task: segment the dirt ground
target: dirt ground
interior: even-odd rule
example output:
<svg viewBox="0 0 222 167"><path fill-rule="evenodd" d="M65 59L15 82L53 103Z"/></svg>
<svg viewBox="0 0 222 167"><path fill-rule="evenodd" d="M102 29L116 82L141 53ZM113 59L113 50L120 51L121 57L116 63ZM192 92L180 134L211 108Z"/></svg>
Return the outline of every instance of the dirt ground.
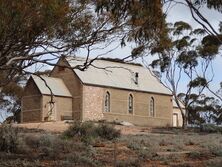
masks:
<svg viewBox="0 0 222 167"><path fill-rule="evenodd" d="M69 126L71 124L64 121L59 121L57 122L50 122L32 123L14 124L13 125L13 126L22 128L35 129L46 130L44 131L59 133L65 131ZM149 132L151 132L152 128L148 127L129 126L118 125L115 125L115 128L121 131L121 134L126 135L132 135L136 134L140 135L145 134Z"/></svg>
<svg viewBox="0 0 222 167"><path fill-rule="evenodd" d="M69 126L69 124L63 121L60 121L56 122L48 122L32 123L25 123L17 124L13 124L13 126L21 128L36 129L44 130L50 132L62 132L68 128Z"/></svg>

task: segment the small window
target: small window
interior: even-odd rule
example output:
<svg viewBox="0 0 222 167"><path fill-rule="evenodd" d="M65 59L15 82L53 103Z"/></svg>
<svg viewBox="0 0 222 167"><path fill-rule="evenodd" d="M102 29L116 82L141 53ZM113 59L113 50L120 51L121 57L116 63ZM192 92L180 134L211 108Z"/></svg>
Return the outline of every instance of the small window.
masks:
<svg viewBox="0 0 222 167"><path fill-rule="evenodd" d="M149 105L150 116L154 117L155 114L154 111L155 113L154 108L154 99L155 98L151 97L150 101L150 105L149 103L150 107Z"/></svg>
<svg viewBox="0 0 222 167"><path fill-rule="evenodd" d="M132 94L129 95L128 104L128 112L131 114L133 114L133 98Z"/></svg>
<svg viewBox="0 0 222 167"><path fill-rule="evenodd" d="M110 93L108 92L106 92L105 99L104 111L106 112L110 112Z"/></svg>

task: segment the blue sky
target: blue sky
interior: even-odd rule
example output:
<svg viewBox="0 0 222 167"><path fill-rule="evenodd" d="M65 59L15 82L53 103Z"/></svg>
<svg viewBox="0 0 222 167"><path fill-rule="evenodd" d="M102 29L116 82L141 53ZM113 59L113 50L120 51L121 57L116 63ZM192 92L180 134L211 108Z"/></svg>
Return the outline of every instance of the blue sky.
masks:
<svg viewBox="0 0 222 167"><path fill-rule="evenodd" d="M190 13L190 12L189 8L184 6L185 5L178 4L170 10L167 17L167 21L169 22L184 21L190 24L194 28L202 28L193 18ZM220 21L222 21L222 14L214 10L210 10L206 8L202 8L200 11L203 16L207 19L216 30L218 30ZM214 60L213 62L213 66L215 75L213 82L214 83L211 83L213 89L216 90L219 88L219 84L222 80L222 75L220 74L222 69L222 58L221 54L218 54ZM209 75L211 75L210 73Z"/></svg>

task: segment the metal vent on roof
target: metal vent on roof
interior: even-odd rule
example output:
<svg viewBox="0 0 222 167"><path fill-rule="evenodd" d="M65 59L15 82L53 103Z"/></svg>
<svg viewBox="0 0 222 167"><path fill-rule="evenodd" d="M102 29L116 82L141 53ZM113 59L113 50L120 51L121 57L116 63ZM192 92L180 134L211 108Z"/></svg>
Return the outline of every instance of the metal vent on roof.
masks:
<svg viewBox="0 0 222 167"><path fill-rule="evenodd" d="M139 73L137 72L131 72L131 79L135 85L138 85L139 81Z"/></svg>
<svg viewBox="0 0 222 167"><path fill-rule="evenodd" d="M137 71L135 74L135 84L138 84L139 74Z"/></svg>

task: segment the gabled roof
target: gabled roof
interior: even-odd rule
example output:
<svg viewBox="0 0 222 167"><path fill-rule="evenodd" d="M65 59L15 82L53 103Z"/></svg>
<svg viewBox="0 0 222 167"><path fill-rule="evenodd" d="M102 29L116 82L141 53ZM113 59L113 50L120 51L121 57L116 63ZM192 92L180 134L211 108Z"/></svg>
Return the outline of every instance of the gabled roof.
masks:
<svg viewBox="0 0 222 167"><path fill-rule="evenodd" d="M161 84L157 78L151 73L151 71L146 68L143 67L136 64L132 64L102 60L98 60L100 59L93 61L92 65L88 67L85 71L81 71L77 69L74 69L74 71L79 78L82 82L83 84L87 84L99 86L103 86L117 88L130 90L137 91L150 92L162 94L171 95L171 93L165 86ZM74 67L78 65L83 65L84 61L85 63L85 58L79 58L67 57L66 59L70 66ZM135 74L138 73L138 84L135 83Z"/></svg>
<svg viewBox="0 0 222 167"><path fill-rule="evenodd" d="M41 76L41 78L37 76L32 75L31 77L34 81L41 93L41 94L46 95L51 95L51 94L50 90L51 88L53 95L57 96L72 97L72 96L67 88L64 83L62 79L51 77ZM49 87L50 87L50 89L48 88ZM47 83L47 87L46 85Z"/></svg>

